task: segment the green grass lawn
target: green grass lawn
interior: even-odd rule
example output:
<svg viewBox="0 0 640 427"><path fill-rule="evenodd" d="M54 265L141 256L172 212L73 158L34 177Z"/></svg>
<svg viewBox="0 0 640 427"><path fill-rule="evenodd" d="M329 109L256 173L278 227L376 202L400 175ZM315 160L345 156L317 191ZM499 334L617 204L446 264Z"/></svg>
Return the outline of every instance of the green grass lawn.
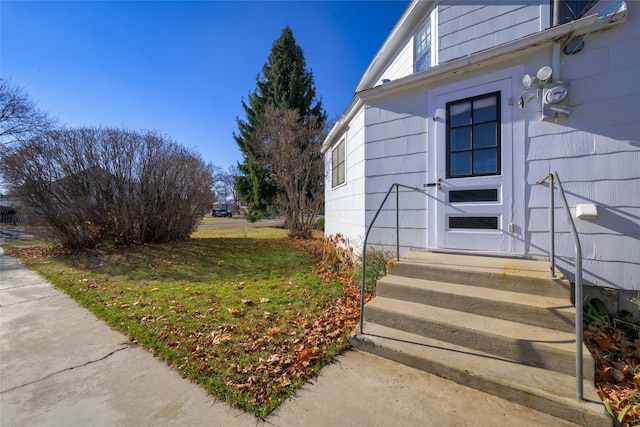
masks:
<svg viewBox="0 0 640 427"><path fill-rule="evenodd" d="M129 338L168 362L183 375L200 383L218 397L254 413L259 418L264 418L346 346L346 337L355 324L358 310L343 302L345 289L339 280L317 273L318 262L297 243L285 238L287 230L246 224L241 226L221 225L200 227L190 241L159 245L150 245L77 254L47 254L23 259L28 265Z"/></svg>

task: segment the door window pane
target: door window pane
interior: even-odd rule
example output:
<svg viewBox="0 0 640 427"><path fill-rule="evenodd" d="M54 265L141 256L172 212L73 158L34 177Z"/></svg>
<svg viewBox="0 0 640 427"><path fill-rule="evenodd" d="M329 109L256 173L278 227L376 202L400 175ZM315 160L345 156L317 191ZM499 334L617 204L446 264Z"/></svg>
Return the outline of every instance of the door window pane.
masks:
<svg viewBox="0 0 640 427"><path fill-rule="evenodd" d="M449 191L449 202L452 203L487 202L498 202L498 189L481 189L479 190L453 190Z"/></svg>
<svg viewBox="0 0 640 427"><path fill-rule="evenodd" d="M474 152L473 163L473 172L476 174L491 174L497 172L497 157L495 147L490 149L480 150Z"/></svg>
<svg viewBox="0 0 640 427"><path fill-rule="evenodd" d="M464 128L452 129L450 136L450 150L453 151L467 150L472 148L471 143L471 127L462 127Z"/></svg>
<svg viewBox="0 0 640 427"><path fill-rule="evenodd" d="M500 174L501 141L500 128L500 92L489 94L447 103L446 107L447 115L446 151L447 159L447 177L465 177L479 175L487 175Z"/></svg>
<svg viewBox="0 0 640 427"><path fill-rule="evenodd" d="M481 98L473 102L473 114L474 122L477 123L496 120L497 114L497 100L495 96L490 96L492 97Z"/></svg>
<svg viewBox="0 0 640 427"><path fill-rule="evenodd" d="M473 146L475 149L488 147L492 147L497 145L497 123L493 122L484 124L473 126Z"/></svg>
<svg viewBox="0 0 640 427"><path fill-rule="evenodd" d="M451 163L449 168L452 175L457 176L466 176L471 175L472 171L471 156L471 151L464 151L466 152L452 153L450 158Z"/></svg>
<svg viewBox="0 0 640 427"><path fill-rule="evenodd" d="M498 217L449 217L449 229L491 229L495 230L498 229Z"/></svg>
<svg viewBox="0 0 640 427"><path fill-rule="evenodd" d="M452 128L471 124L472 112L471 106L471 102L462 102L464 103L453 104L450 106L449 115L449 123Z"/></svg>

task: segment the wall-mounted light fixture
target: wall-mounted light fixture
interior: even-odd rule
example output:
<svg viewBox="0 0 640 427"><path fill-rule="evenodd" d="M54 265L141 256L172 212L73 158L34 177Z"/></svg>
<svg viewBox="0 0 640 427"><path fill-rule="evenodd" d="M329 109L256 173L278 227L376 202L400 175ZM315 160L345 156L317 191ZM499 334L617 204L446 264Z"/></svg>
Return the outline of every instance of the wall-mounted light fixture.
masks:
<svg viewBox="0 0 640 427"><path fill-rule="evenodd" d="M527 74L523 75L522 83L525 88L525 90L519 98L518 104L521 109L526 104L532 100L532 99L540 96L539 88L548 82L554 72L550 66L542 66L534 76Z"/></svg>
<svg viewBox="0 0 640 427"><path fill-rule="evenodd" d="M534 77L528 74L524 74L522 81L523 86L527 89L531 88L532 85L537 84L538 86L543 84L547 82L552 76L553 72L552 68L548 66L542 66L538 71Z"/></svg>
<svg viewBox="0 0 640 427"><path fill-rule="evenodd" d="M552 67L548 66L544 66L540 68L536 74L537 79L539 80L540 84L543 84L547 82L551 77L553 73Z"/></svg>
<svg viewBox="0 0 640 427"><path fill-rule="evenodd" d="M565 82L557 81L551 81L553 74L553 69L549 66L542 66L533 77L526 73L522 79L522 83L525 89L519 98L518 103L519 107L521 108L535 98L542 97L542 119L565 117L569 115L569 107L567 106L569 85Z"/></svg>

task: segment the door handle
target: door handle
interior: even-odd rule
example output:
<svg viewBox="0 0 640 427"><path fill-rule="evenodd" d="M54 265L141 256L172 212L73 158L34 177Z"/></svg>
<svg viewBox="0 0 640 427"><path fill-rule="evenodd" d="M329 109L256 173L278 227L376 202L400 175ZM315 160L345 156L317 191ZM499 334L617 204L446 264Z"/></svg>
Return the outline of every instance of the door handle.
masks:
<svg viewBox="0 0 640 427"><path fill-rule="evenodd" d="M424 186L425 188L430 187L435 187L438 189L436 190L441 190L441 184L442 180L441 178L437 178L437 181L434 183L428 183L424 184Z"/></svg>

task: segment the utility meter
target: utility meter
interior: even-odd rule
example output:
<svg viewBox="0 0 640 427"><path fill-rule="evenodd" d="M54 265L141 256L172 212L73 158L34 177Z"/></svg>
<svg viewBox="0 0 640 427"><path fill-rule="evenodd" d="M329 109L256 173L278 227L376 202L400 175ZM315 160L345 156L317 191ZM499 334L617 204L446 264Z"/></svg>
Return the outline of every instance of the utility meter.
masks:
<svg viewBox="0 0 640 427"><path fill-rule="evenodd" d="M547 84L542 90L542 119L555 119L568 116L570 111L568 104L569 83L567 82L556 81Z"/></svg>

